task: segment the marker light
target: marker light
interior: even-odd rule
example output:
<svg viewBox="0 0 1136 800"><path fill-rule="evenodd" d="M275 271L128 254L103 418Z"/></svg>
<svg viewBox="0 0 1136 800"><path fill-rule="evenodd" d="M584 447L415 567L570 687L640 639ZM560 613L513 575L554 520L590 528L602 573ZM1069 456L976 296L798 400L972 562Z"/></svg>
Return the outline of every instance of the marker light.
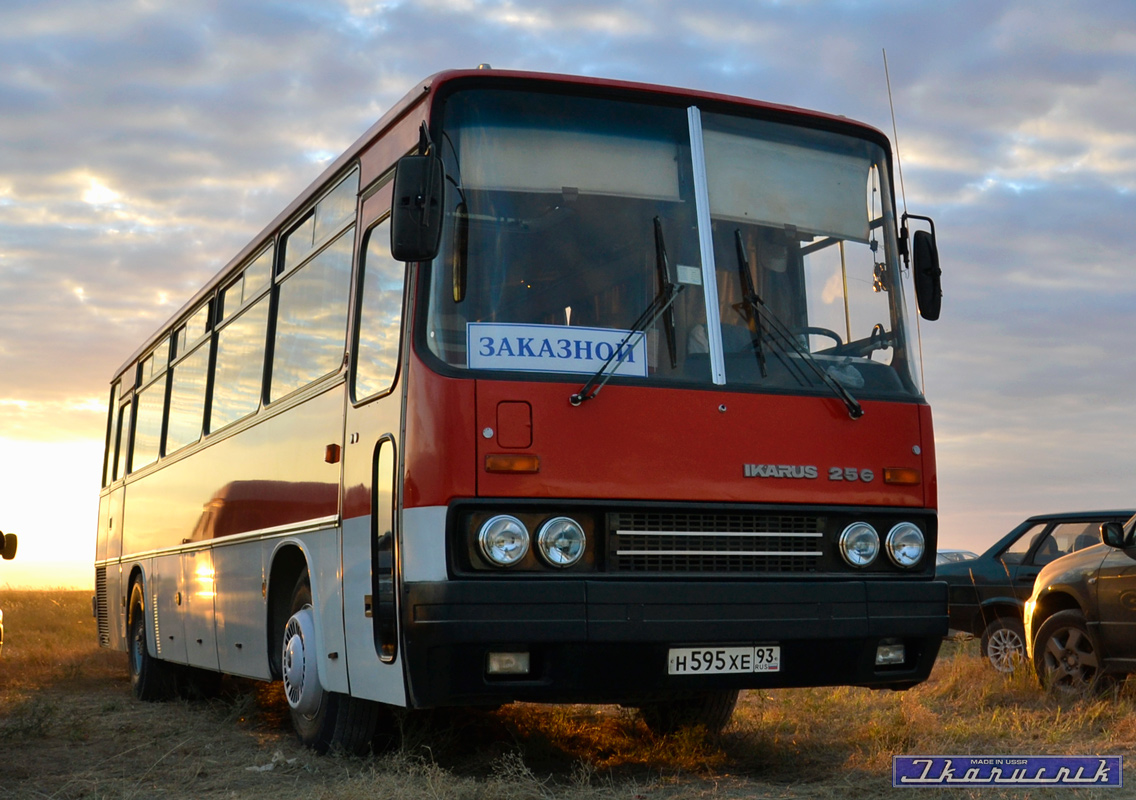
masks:
<svg viewBox="0 0 1136 800"><path fill-rule="evenodd" d="M566 517L557 517L547 521L541 526L537 535L538 552L549 565L556 567L568 567L577 563L585 552L586 536L581 526L573 519Z"/></svg>
<svg viewBox="0 0 1136 800"><path fill-rule="evenodd" d="M886 538L886 547L891 560L899 566L907 568L915 566L922 559L925 549L925 541L923 533L917 526L909 522L901 522L893 527Z"/></svg>
<svg viewBox="0 0 1136 800"><path fill-rule="evenodd" d="M507 515L497 515L486 521L479 531L478 540L482 554L493 564L504 567L510 566L523 559L528 551L530 539L527 529L517 518Z"/></svg>
<svg viewBox="0 0 1136 800"><path fill-rule="evenodd" d="M485 468L487 472L496 473L538 473L540 469L540 457L532 454L490 454L485 457Z"/></svg>
<svg viewBox="0 0 1136 800"><path fill-rule="evenodd" d="M863 522L857 522L848 526L842 533L839 539L839 548L844 559L852 566L863 567L873 563L879 551L879 537L876 531L870 524Z"/></svg>

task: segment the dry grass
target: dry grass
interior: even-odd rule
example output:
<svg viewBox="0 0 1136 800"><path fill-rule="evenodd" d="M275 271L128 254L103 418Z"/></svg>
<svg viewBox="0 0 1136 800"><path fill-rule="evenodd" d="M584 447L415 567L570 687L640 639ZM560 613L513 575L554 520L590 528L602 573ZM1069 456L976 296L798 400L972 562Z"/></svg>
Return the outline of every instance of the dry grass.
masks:
<svg viewBox="0 0 1136 800"><path fill-rule="evenodd" d="M6 592L1 596L8 636L0 663L0 798L272 798L526 800L669 800L673 798L879 798L895 795L890 785L891 758L897 754L1136 754L1136 681L1101 697L1060 703L1042 694L1026 670L1007 677L996 674L980 660L975 642L948 642L930 681L903 694L848 688L745 692L730 729L715 739L690 730L670 737L654 737L633 713L610 706L510 706L493 713L453 711L414 715L403 720L402 748L387 755L365 758L318 757L298 745L290 732L285 705L274 686L227 679L222 697L208 702L138 703L130 695L124 655L97 649L89 595L79 592ZM951 797L1123 796L1123 791L1066 791L1049 795L1016 790L955 791Z"/></svg>

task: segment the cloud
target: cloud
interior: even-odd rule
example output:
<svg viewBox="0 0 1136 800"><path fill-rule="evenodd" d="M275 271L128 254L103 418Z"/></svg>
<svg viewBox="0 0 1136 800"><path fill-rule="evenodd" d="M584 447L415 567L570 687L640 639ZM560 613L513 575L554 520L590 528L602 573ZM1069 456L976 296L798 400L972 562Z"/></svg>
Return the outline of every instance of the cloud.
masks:
<svg viewBox="0 0 1136 800"><path fill-rule="evenodd" d="M52 420L68 419L62 430L102 438L101 405L113 370L392 104L421 79L443 68L476 66L574 73L673 84L844 114L893 132L881 53L887 49L901 150L905 199L912 211L936 217L947 293L941 322L923 326L928 386L939 432L945 531L971 530L980 508L999 521L1042 502L1105 500L1129 495L1135 456L1110 444L1135 421L1124 390L1136 385L1126 334L1136 293L1131 271L1136 164L1136 12L1127 0L1092 3L963 0L931 6L889 0L832 2L630 0L565 4L556 0L350 0L318 4L264 0L238 4L196 0L7 0L0 13L0 283L0 434L55 436Z"/></svg>

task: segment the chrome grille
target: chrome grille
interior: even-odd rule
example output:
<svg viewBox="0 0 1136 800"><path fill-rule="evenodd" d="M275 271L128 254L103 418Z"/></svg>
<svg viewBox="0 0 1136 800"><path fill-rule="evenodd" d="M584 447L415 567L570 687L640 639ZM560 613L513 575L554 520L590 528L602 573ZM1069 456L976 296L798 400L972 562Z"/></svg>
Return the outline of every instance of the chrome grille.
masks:
<svg viewBox="0 0 1136 800"><path fill-rule="evenodd" d="M105 568L96 568L96 606L95 610L97 622L98 641L101 647L110 647L109 612Z"/></svg>
<svg viewBox="0 0 1136 800"><path fill-rule="evenodd" d="M653 512L621 512L608 515L608 560L611 570L617 572L758 573L791 573L814 572L823 555L825 521L823 517L800 515L721 513Z"/></svg>

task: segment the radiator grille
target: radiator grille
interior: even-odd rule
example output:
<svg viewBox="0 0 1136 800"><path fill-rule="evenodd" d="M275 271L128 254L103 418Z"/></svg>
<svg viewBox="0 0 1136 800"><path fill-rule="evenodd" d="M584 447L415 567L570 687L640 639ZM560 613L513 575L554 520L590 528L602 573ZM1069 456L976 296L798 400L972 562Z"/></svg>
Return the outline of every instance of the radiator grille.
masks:
<svg viewBox="0 0 1136 800"><path fill-rule="evenodd" d="M816 516L797 515L718 513L621 512L608 515L609 546L608 557L610 567L614 572L717 573L814 573L824 553L825 518Z"/></svg>
<svg viewBox="0 0 1136 800"><path fill-rule="evenodd" d="M97 623L98 640L101 647L110 647L110 629L108 600L105 568L97 568L95 585L96 593L96 606L95 611Z"/></svg>

